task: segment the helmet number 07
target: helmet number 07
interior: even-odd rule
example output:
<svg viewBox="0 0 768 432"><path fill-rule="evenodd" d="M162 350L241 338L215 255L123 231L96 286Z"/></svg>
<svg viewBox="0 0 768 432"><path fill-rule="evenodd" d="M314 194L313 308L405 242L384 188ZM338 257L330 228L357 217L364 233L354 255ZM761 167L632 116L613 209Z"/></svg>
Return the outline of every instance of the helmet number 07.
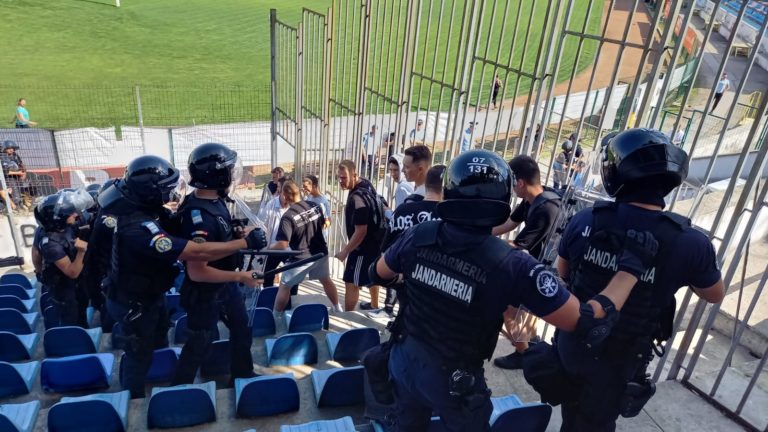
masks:
<svg viewBox="0 0 768 432"><path fill-rule="evenodd" d="M474 157L471 162L468 166L470 172L475 173L487 173L488 166L485 162L485 158Z"/></svg>

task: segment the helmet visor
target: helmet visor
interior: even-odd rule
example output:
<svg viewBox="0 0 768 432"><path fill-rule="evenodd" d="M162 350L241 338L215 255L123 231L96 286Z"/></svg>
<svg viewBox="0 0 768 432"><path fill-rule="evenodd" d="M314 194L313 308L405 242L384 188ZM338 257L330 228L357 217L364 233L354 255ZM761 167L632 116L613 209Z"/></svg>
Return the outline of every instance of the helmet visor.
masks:
<svg viewBox="0 0 768 432"><path fill-rule="evenodd" d="M222 164L218 164L217 168L223 168L227 167L230 171L230 177L231 181L229 186L225 190L226 195L232 194L241 183L243 179L243 167L242 160L238 157L240 156L236 156Z"/></svg>
<svg viewBox="0 0 768 432"><path fill-rule="evenodd" d="M176 193L179 184L182 180L179 170L174 168L170 168L168 177L157 182L157 186L160 192L161 196L162 204L166 204L170 202L173 198L173 194Z"/></svg>

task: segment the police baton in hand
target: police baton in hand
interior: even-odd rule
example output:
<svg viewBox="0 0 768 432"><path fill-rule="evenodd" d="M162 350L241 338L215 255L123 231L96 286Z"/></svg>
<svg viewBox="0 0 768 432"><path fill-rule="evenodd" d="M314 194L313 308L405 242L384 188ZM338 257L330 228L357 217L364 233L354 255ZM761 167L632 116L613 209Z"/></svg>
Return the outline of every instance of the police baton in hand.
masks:
<svg viewBox="0 0 768 432"><path fill-rule="evenodd" d="M283 266L266 272L263 275L257 272L253 272L252 277L255 279L262 279L266 277L275 275L294 268L300 267L307 264L317 261L325 257L326 255L322 253L318 253L309 257ZM262 251L258 252L261 253Z"/></svg>

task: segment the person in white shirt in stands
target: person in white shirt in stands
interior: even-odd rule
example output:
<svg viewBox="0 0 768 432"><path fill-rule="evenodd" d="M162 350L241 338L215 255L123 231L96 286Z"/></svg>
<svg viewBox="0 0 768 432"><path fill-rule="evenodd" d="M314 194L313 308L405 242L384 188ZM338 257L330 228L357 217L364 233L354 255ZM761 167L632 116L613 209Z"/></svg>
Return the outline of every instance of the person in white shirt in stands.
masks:
<svg viewBox="0 0 768 432"><path fill-rule="evenodd" d="M476 122L469 122L468 126L464 133L461 144L460 153L463 153L467 151L472 150L475 146L474 139L473 135Z"/></svg>
<svg viewBox="0 0 768 432"><path fill-rule="evenodd" d="M331 224L331 207L330 202L326 196L319 191L319 180L317 176L309 174L305 176L302 182L302 188L306 197L305 200L316 203L321 207L325 221L323 227L323 231L326 241L328 240L328 230Z"/></svg>
<svg viewBox="0 0 768 432"><path fill-rule="evenodd" d="M277 180L277 191L278 195L273 198L259 209L258 218L264 222L269 238L269 244L275 243L280 220L290 205L290 203L285 202L280 192L283 185L286 181L290 180L290 176L284 176ZM285 257L272 256L268 256L264 268L265 272L276 268L282 261ZM265 277L263 287L273 286L275 280L275 275Z"/></svg>
<svg viewBox="0 0 768 432"><path fill-rule="evenodd" d="M730 82L728 79L727 73L723 73L720 80L718 82L715 89L714 100L713 105L709 113L713 113L720 101L725 91L729 90L731 87Z"/></svg>
<svg viewBox="0 0 768 432"><path fill-rule="evenodd" d="M390 207L392 209L396 209L400 204L404 203L408 196L414 192L414 185L406 180L405 176L402 169L404 155L399 153L398 153L391 156L388 160L387 168L394 185L393 201Z"/></svg>
<svg viewBox="0 0 768 432"><path fill-rule="evenodd" d="M414 183L414 192L404 201L420 201L426 194L425 184L427 173L431 166L432 160L432 154L428 147L424 145L418 145L405 149L402 167L403 172L407 181Z"/></svg>
<svg viewBox="0 0 768 432"><path fill-rule="evenodd" d="M363 172L362 176L373 177L373 171L376 165L376 158L378 154L379 145L376 141L378 140L377 129L377 125L372 125L369 132L363 135L362 143L363 145Z"/></svg>
<svg viewBox="0 0 768 432"><path fill-rule="evenodd" d="M416 123L416 127L410 131L409 136L409 141L411 146L419 144L423 144L426 140L426 130L424 126L424 121L422 118L418 118Z"/></svg>

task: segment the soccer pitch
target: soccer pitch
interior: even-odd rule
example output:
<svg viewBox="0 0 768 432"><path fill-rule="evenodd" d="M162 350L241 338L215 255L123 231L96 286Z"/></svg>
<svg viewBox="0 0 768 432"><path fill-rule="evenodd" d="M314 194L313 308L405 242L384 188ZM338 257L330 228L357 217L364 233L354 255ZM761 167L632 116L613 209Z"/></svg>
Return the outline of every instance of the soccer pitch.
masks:
<svg viewBox="0 0 768 432"><path fill-rule="evenodd" d="M177 125L208 122L239 121L268 118L270 70L269 9L275 7L282 22L294 24L300 20L302 6L323 12L331 5L331 0L122 0L118 9L111 0L0 0L0 34L4 35L0 73L0 127L10 127L2 116L11 117L16 99L27 97L32 119L49 128L136 124L135 83L141 86L145 125ZM539 40L547 0L517 0L513 5L523 4L524 26L531 26L530 41ZM513 57L528 51L522 70L531 71L539 44L530 43L525 47L518 43ZM559 80L566 79L573 63L576 43L575 38L564 51ZM574 13L568 28L580 30L589 0L575 0ZM596 0L587 29L599 34L603 2ZM577 69L582 70L591 62L597 43L587 42ZM505 34L492 34L491 52L512 42L510 31ZM527 14L532 4L536 9L532 22L528 23ZM528 85L521 82L521 95Z"/></svg>

